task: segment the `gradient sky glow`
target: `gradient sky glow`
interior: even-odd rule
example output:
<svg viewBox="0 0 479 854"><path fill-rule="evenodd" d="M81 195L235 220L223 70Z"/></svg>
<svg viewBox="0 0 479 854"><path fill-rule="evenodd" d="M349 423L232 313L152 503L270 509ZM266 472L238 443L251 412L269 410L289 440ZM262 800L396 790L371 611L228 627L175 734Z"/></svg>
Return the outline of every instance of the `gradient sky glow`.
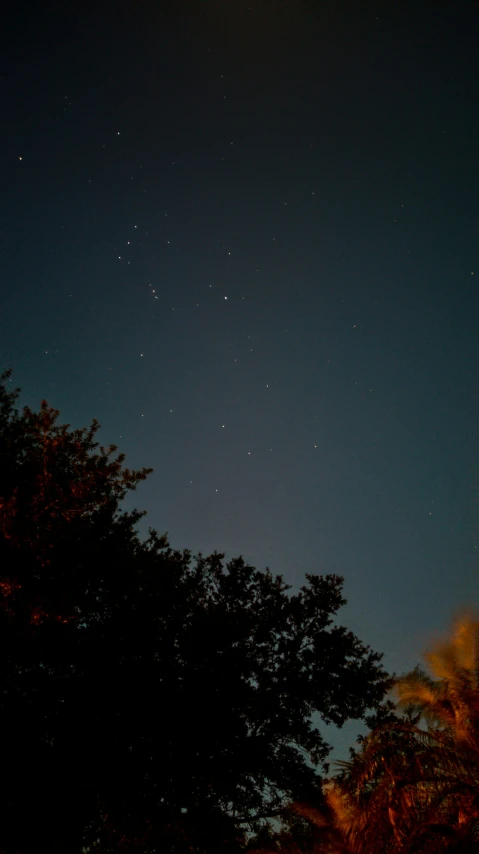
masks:
<svg viewBox="0 0 479 854"><path fill-rule="evenodd" d="M99 418L102 441L117 443L132 467L154 466L155 472L136 494L134 504L149 511L146 524L168 532L173 547L242 555L299 586L306 572L342 573L348 605L340 619L385 656L386 668L399 672L416 664L432 633L444 631L455 608L478 601L479 152L479 5L355 4L268 0L176 0L165 14L162 3L142 2L18 5L4 25L1 78L3 132L0 144L2 179L0 361L23 391L22 402L37 407L44 396L76 428ZM359 727L347 728L349 744ZM334 742L344 751L345 735Z"/></svg>

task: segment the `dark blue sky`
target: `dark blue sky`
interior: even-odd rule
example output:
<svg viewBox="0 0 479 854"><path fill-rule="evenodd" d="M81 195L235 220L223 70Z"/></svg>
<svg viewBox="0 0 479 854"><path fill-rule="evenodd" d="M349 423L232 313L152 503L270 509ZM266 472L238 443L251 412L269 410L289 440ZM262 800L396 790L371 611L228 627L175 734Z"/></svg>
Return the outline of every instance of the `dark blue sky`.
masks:
<svg viewBox="0 0 479 854"><path fill-rule="evenodd" d="M104 443L117 442L132 467L153 466L155 471L133 502L148 511L147 523L169 534L173 546L243 556L299 585L305 572L342 573L349 603L340 618L384 656L387 669L401 671L416 664L432 632L443 631L455 607L478 602L479 59L479 4L461 3L421 10L419 3L345 4L245 0L177 2L165 14L160 3L22 4L4 26L1 74L2 133L0 361L23 391L22 401L36 407L44 396L75 427L100 419Z"/></svg>

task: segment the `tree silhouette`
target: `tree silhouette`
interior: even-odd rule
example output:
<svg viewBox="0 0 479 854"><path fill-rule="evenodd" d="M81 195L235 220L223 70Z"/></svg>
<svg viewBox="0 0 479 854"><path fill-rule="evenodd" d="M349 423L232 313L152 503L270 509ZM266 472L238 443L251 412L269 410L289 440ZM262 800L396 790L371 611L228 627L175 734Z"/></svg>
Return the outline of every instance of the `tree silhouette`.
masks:
<svg viewBox="0 0 479 854"><path fill-rule="evenodd" d="M390 682L377 655L334 619L344 602L341 577L309 575L300 591L293 596L281 577L251 567L240 557L225 563L223 554L193 557L189 551L175 551L153 530L141 541L135 527L143 513L122 511L120 502L150 471L128 471L115 446L100 448L95 439L99 424L78 431L58 423L58 413L43 402L39 412L17 411L8 371L0 381L0 710L3 739L2 772L7 784L0 825L0 852L22 854L45 849L53 854L101 851L235 852L244 849L248 834L264 834L290 800L317 801L320 791L320 769L329 749L310 717L314 711L339 726L349 718L361 719L372 709L379 709Z"/></svg>

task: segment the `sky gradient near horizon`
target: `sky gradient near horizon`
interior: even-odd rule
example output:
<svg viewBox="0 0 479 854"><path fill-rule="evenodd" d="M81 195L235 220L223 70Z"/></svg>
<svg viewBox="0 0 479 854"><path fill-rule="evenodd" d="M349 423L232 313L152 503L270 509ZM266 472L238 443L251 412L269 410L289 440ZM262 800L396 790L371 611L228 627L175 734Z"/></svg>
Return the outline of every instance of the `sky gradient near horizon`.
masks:
<svg viewBox="0 0 479 854"><path fill-rule="evenodd" d="M243 556L260 568L268 566L297 588L307 572L344 574L347 604L339 619L384 655L386 668L399 672L415 665L432 634L445 630L455 608L478 603L479 147L479 5L349 4L270 0L177 0L166 13L159 2L19 5L4 25L0 83L3 103L0 362L22 389L21 402L37 407L43 397L75 428L98 418L104 443L116 442L131 467L152 466L155 471L135 495L133 504L148 511L146 524L168 533L173 547ZM359 728L355 724L333 742L341 753Z"/></svg>

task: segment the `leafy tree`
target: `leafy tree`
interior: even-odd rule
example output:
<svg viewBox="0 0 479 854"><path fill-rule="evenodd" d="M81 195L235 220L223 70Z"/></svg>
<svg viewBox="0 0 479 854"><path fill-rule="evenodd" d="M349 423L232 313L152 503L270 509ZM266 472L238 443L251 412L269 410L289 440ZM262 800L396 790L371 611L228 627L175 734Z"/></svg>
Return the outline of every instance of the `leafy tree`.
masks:
<svg viewBox="0 0 479 854"><path fill-rule="evenodd" d="M151 529L146 540L140 540L136 527L143 513L122 511L121 501L150 471L128 471L115 446L101 448L95 439L99 424L78 431L58 423L58 413L43 402L39 412L16 410L17 391L10 390L8 372L0 381L0 712L3 737L2 772L8 784L0 824L0 851L9 854L136 851L233 852L244 849L251 833L267 838L271 822L282 817L289 800L316 801L320 794L320 769L329 749L310 717L317 710L324 721L342 725L348 718L363 719L371 709L379 709L390 681L381 664L381 657L334 620L344 602L341 577L307 575L305 585L293 596L281 577L251 567L240 557L225 563L223 554L205 556L171 550L166 537Z"/></svg>
<svg viewBox="0 0 479 854"><path fill-rule="evenodd" d="M389 854L479 854L479 622L469 614L456 621L452 636L425 656L431 675L419 668L396 682L395 688L403 715L389 713L390 720L384 721L363 740L361 752L353 753L350 762L340 763L341 771L325 788L325 803L318 810L297 803L296 812L309 820L317 831L321 854ZM312 852L315 847L311 845L300 850Z"/></svg>

